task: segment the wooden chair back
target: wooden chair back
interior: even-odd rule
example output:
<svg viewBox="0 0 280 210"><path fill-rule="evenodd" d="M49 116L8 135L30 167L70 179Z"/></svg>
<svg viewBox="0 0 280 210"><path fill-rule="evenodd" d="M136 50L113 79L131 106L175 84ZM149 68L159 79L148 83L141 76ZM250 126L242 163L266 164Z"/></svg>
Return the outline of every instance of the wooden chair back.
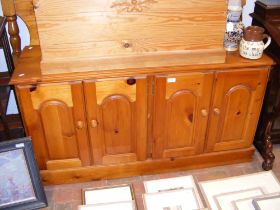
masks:
<svg viewBox="0 0 280 210"><path fill-rule="evenodd" d="M17 20L17 16L21 18L23 20L27 27L29 31L30 35L30 44L33 45L39 45L39 38L37 28L36 20L34 12L33 0L1 0L2 8L4 16L6 16L8 25L8 30L10 37L10 42L13 49L13 54L15 61L21 52L21 42L19 34L19 30L18 25L16 21Z"/></svg>

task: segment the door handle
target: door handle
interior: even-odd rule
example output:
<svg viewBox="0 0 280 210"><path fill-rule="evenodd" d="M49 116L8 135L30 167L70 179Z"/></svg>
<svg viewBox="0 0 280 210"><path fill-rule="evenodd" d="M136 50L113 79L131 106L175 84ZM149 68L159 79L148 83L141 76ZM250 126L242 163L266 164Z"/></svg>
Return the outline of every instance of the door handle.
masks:
<svg viewBox="0 0 280 210"><path fill-rule="evenodd" d="M208 115L208 111L206 109L202 109L201 111L201 115L204 117L207 117Z"/></svg>
<svg viewBox="0 0 280 210"><path fill-rule="evenodd" d="M84 126L84 122L82 121L77 121L77 124L76 125L78 129L82 129Z"/></svg>
<svg viewBox="0 0 280 210"><path fill-rule="evenodd" d="M91 122L90 123L92 128L96 128L98 125L98 124L97 120L91 120Z"/></svg>
<svg viewBox="0 0 280 210"><path fill-rule="evenodd" d="M216 115L220 115L220 109L218 108L214 108L213 110Z"/></svg>

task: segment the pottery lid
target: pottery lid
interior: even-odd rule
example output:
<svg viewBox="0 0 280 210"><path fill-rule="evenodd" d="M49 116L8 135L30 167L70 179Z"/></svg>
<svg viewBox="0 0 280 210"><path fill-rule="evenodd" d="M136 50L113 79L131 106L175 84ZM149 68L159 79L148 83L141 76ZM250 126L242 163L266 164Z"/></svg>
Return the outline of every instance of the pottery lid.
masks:
<svg viewBox="0 0 280 210"><path fill-rule="evenodd" d="M244 37L243 35L244 40L249 41L254 41L252 42L256 41L254 42L262 41L264 37L263 35L264 31L264 28L257 26L251 26L247 27L244 31Z"/></svg>

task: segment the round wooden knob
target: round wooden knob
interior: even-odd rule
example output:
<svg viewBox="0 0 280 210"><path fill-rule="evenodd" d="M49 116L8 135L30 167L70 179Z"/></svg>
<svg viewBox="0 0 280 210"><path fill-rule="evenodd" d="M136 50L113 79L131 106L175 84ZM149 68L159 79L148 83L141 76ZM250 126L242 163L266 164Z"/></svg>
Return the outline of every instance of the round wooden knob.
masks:
<svg viewBox="0 0 280 210"><path fill-rule="evenodd" d="M130 79L127 79L127 84L130 85L134 85L136 83L136 79L132 78L128 78Z"/></svg>
<svg viewBox="0 0 280 210"><path fill-rule="evenodd" d="M84 126L84 125L83 121L77 121L77 125L76 125L78 129L82 129Z"/></svg>
<svg viewBox="0 0 280 210"><path fill-rule="evenodd" d="M96 128L98 124L97 120L91 120L91 126L92 128Z"/></svg>
<svg viewBox="0 0 280 210"><path fill-rule="evenodd" d="M219 115L220 113L220 109L218 108L214 108L214 110L213 110L216 115Z"/></svg>
<svg viewBox="0 0 280 210"><path fill-rule="evenodd" d="M201 111L201 115L204 117L207 117L208 115L208 111L206 109L202 109Z"/></svg>

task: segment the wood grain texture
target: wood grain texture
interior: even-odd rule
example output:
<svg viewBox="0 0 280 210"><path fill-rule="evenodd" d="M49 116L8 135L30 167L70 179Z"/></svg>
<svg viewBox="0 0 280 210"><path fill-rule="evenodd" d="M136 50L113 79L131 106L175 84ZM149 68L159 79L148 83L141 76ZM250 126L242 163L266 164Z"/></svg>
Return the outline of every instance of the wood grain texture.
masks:
<svg viewBox="0 0 280 210"><path fill-rule="evenodd" d="M84 81L83 87L84 86L85 101L87 109L86 108L87 120L87 124L89 133L90 147L92 157L94 165L95 164L102 164L102 158L104 155L104 150L100 141L102 138L101 134L102 134L99 130L100 121L98 121L97 108L96 86L96 85L95 81L91 81L87 80L89 81ZM91 127L91 124L92 120L96 121L97 123L97 127Z"/></svg>
<svg viewBox="0 0 280 210"><path fill-rule="evenodd" d="M3 12L3 15L6 16L14 16L16 13L14 2L13 0L1 0L1 4Z"/></svg>
<svg viewBox="0 0 280 210"><path fill-rule="evenodd" d="M61 13L60 5L64 3L64 0L61 0L53 2L48 2L32 0L1 0L3 12L5 16L11 16L15 14L21 17L27 26L30 34L30 41L31 45L39 45L39 39L37 27L36 20L33 8L39 8L40 4L46 4L44 7L48 9L44 11L52 12L53 10L53 14L57 14ZM62 10L65 11L86 12L88 7L90 9L87 11L100 11L104 11L105 8L112 6L113 1L96 1L92 2L88 5L85 4L88 3L88 0L83 0L79 1L73 0L75 1L68 5L72 5L66 10ZM167 4L169 4L168 7L171 11L174 10L173 5L166 1ZM203 3L207 9L209 6L208 1ZM182 10L189 9L195 9L188 7L181 7ZM246 5L246 0L242 0L243 5ZM86 7L80 7L80 5L86 5ZM201 4L198 1L197 4Z"/></svg>
<svg viewBox="0 0 280 210"><path fill-rule="evenodd" d="M213 75L212 73L195 73L191 74L179 75L158 76L156 77L155 92L154 117L154 137L153 158L164 158L168 157L172 158L177 157L197 154L203 151L206 130L207 126L208 116L203 116L201 113L202 110L209 112L209 106L212 89Z"/></svg>
<svg viewBox="0 0 280 210"><path fill-rule="evenodd" d="M40 170L41 174L43 185L72 183L79 182L96 180L105 179L109 179L126 177L138 175L153 174L163 172L168 172L181 170L202 168L220 165L230 164L251 161L255 150L252 146L251 148L244 149L212 153L179 158L169 159L165 159L150 161L151 160L133 162L124 164L114 165L82 167L78 168L58 170Z"/></svg>
<svg viewBox="0 0 280 210"><path fill-rule="evenodd" d="M104 156L103 159L103 165L108 165L125 163L133 162L137 161L137 155L136 157L135 153L128 153L124 154L110 155L108 155Z"/></svg>
<svg viewBox="0 0 280 210"><path fill-rule="evenodd" d="M37 112L33 107L32 102L32 101L29 89L30 86L17 86L16 89L17 96L19 100L20 104L22 118L25 126L25 131L27 136L31 136L32 140L32 144L34 148L35 156L38 166L41 169L39 170L46 169L46 163L49 159L47 150L46 143L44 140L44 133L43 128L40 122L40 117Z"/></svg>
<svg viewBox="0 0 280 210"><path fill-rule="evenodd" d="M42 64L43 74L47 74L77 71L89 71L87 62L96 63L92 66L96 69L103 69L122 68L118 66L124 65L123 68L132 67L142 67L159 66L163 64L159 61L165 60L168 56L174 58L173 53L178 57L173 63L178 65L182 64L199 63L222 63L225 59L225 53L222 46L224 36L226 5L225 0L216 0L202 4L197 0L188 0L190 1L177 0L171 4L169 0L153 1L155 0L121 1L102 1L102 2L86 0L81 1L75 0L68 1L66 5L63 1L40 0L36 1L35 11L39 34L42 53ZM197 54L197 51L206 50L209 50L207 54L200 55L200 60L195 58L192 53ZM192 59L187 59L187 53ZM114 67L110 61L114 60ZM75 62L78 63L79 67L75 66ZM135 63L140 58L141 62ZM72 33L75 31L79 31L79 33ZM66 62L72 60L71 64Z"/></svg>
<svg viewBox="0 0 280 210"><path fill-rule="evenodd" d="M130 68L140 68L145 69L154 67L171 66L181 66L197 64L211 64L224 63L225 59L225 52L222 48L220 49L191 50L181 51L173 51L157 52L153 54L149 53L143 53L138 55L122 56L113 56L98 58L91 57L87 59L80 59L79 61L72 59L66 61L52 59L52 62L49 62L42 60L40 65L41 71L43 75L48 75L51 77L55 74L72 73L85 72L106 70L111 70L120 69L124 71Z"/></svg>
<svg viewBox="0 0 280 210"><path fill-rule="evenodd" d="M269 66L273 63L271 59L265 55L259 60L253 61L241 58L237 53L228 54L226 63L218 64L197 65L136 69L93 71L86 73L43 75L36 71L39 66L39 48L35 47L24 51L20 60L21 66L15 72L14 79L27 132L32 136L36 157L40 166L42 176L45 184L83 181L87 180L113 178L165 171L196 168L250 160L253 150L250 146L264 92ZM31 86L25 84L37 84L37 91L44 86L50 88L57 85L70 85L73 107L66 106L68 110L72 109L73 126L75 127L79 156L74 158L81 160L82 167L76 167L76 162L66 157L59 160L49 160L47 146L44 140L44 125L40 123L41 118L37 111L33 109L31 94L29 89ZM212 126L216 127L214 114L222 114L224 120L217 138L213 141L206 134L206 125L210 135ZM130 88L124 84L132 77L136 78L136 84L130 79L129 83L135 88ZM61 162L66 161L69 168L58 169ZM87 166L79 154L85 155L90 162ZM65 91L57 89L56 97L62 97ZM44 104L54 100L54 96L50 98L42 98ZM97 103L97 93L102 93L100 104ZM66 126L62 132L68 134L71 126ZM54 170L45 170L48 162ZM35 70L32 74L21 67ZM62 108L51 107L51 114L55 110ZM63 121L57 114L55 121ZM245 136L243 130L244 126L248 131ZM236 127L230 122L239 123ZM242 134L242 141L237 140ZM121 138L114 137L120 134ZM167 78L171 79L168 84ZM63 113L67 111L58 111Z"/></svg>
<svg viewBox="0 0 280 210"><path fill-rule="evenodd" d="M23 20L27 27L29 31L30 37L30 44L33 45L39 45L40 43L38 34L37 25L36 19L34 11L33 0L14 0L15 9L16 11L16 15L20 17Z"/></svg>
<svg viewBox="0 0 280 210"><path fill-rule="evenodd" d="M100 105L106 97L114 92L119 93L125 95L128 99L129 101L134 102L136 99L136 85L128 85L126 81L127 80L108 80L110 81L105 81L96 83L96 89L97 99L97 103Z"/></svg>
<svg viewBox="0 0 280 210"><path fill-rule="evenodd" d="M55 100L48 101L44 101L40 107L39 112L44 132L45 135L47 148L50 159L54 160L58 159L71 158L77 157L78 155L77 145L75 133L75 128L73 122L72 110L64 102Z"/></svg>
<svg viewBox="0 0 280 210"><path fill-rule="evenodd" d="M109 164L133 161L145 159L147 151L146 145L147 125L146 114L147 107L146 79L136 78L136 84L130 85L127 84L127 78L120 78L118 79L101 81L86 81L84 84L89 128L91 139L91 145L95 164ZM130 100L132 95L134 99ZM100 95L102 96L100 100Z"/></svg>
<svg viewBox="0 0 280 210"><path fill-rule="evenodd" d="M52 98L57 97L62 101L66 103L67 106L72 107L73 107L72 95L71 90L71 85L69 84L61 84L57 85L53 84L55 85L41 86L37 87L36 90L36 91L31 92L32 104L34 109L39 109L40 106L42 102ZM59 92L59 96L57 95Z"/></svg>
<svg viewBox="0 0 280 210"><path fill-rule="evenodd" d="M148 75L147 78L147 150L148 158L152 158L153 142L153 125L154 111L153 107L154 103L155 83L154 78L155 80L154 75Z"/></svg>
<svg viewBox="0 0 280 210"><path fill-rule="evenodd" d="M68 158L70 162L68 166L72 166L71 159L78 158L81 162L83 166L89 165L91 162L87 132L86 120L85 113L83 92L81 83L67 84L60 84L62 88L58 88L48 85L39 87L31 92L30 91L30 86L22 86L17 88L17 93L21 102L21 110L23 114L27 132L32 138L35 146L36 154L36 158L40 160L39 165L40 169L45 169L47 161L51 161L64 160L66 163ZM68 106L69 99L65 97L65 92L72 91L67 95L72 101L72 106ZM33 105L34 98L37 102L35 108ZM52 92L54 87L56 92ZM43 94L45 90L46 95Z"/></svg>
<svg viewBox="0 0 280 210"><path fill-rule="evenodd" d="M112 95L105 99L100 107L100 112L102 113L104 134L105 152L106 155L112 155L116 154L129 153L135 150L135 137L132 133L133 129L133 121L134 123L133 114L134 112L133 107L133 103L131 104L126 96L118 95Z"/></svg>
<svg viewBox="0 0 280 210"><path fill-rule="evenodd" d="M81 82L77 82L72 84L71 85L72 94L73 106L73 118L76 126L77 144L78 142L79 157L81 160L83 166L86 166L92 164L92 161L90 157L91 151L89 150L88 129L87 131L86 120L86 112L84 96L84 92L83 87ZM81 127L79 127L79 122L81 122Z"/></svg>
<svg viewBox="0 0 280 210"><path fill-rule="evenodd" d="M31 49L25 49L20 60L21 66L16 69L13 80L17 85L17 92L27 131L32 136L37 159L41 169L46 169L47 161L57 161L49 159L46 143L40 139L44 139L44 127L40 122L40 116L33 108L30 87L22 84L38 84L37 91L42 87L50 87L58 85L71 85L72 100L73 106L76 132L80 132L80 138L84 143L80 144L79 154L86 154L91 165L87 171L86 167L80 167L75 169L44 171L48 176L43 175L47 182L57 182L64 183L63 178L68 181L80 181L95 178L126 176L168 170L175 168L190 168L236 162L249 159L248 152L245 159L243 151L236 148L250 147L252 134L255 124L247 128L251 130L244 140L244 144L223 145L215 149L234 148L230 151L221 152L231 155L217 157L213 149L204 151L205 137L206 132L204 124L210 116L209 124L213 121L214 108L220 108L209 105L211 93L214 101L217 94L220 98L227 93L227 102L223 104L228 114L227 122L232 121L236 123L245 118L245 123L241 122L237 127L238 131L233 130L231 124L225 123L223 129L227 132L221 132L223 144L227 144L232 137L236 138L240 136L241 130L247 122L244 114L247 104L251 107L252 102L249 98L254 94L257 103L261 103L264 92L263 86L266 82L265 76L268 72L269 66L273 63L271 59L265 55L259 60L254 61L241 58L237 53L228 54L226 63L218 64L196 65L137 69L93 71L87 73L63 74L56 74L51 76L41 75L39 71L40 52L39 48L35 47ZM133 130L122 134L126 139L112 138L116 130L111 128L128 128ZM161 86L153 82L156 75L157 80L176 77L176 84L164 82ZM135 88L129 88L125 82L134 75L136 81ZM133 120L123 123L115 112L130 118L137 119L136 125ZM187 138L181 138L180 134L174 143L172 131L178 129ZM164 141L154 141L154 137L163 130L160 126L164 127L163 136ZM53 94L62 98L68 90L57 88L58 92ZM104 145L104 132L108 132L107 139L115 139ZM248 121L255 122L259 111L256 111ZM162 115L158 115L160 110L165 110L169 99L169 110ZM126 103L130 105L130 112L123 114L123 106L127 107ZM97 103L97 92L102 93L100 104ZM105 108L106 114L103 116L102 105L108 99ZM216 84L221 84L213 86L214 74L218 74ZM114 116L115 126L110 125L111 116ZM162 103L158 102L158 94L162 94ZM97 83L105 83L97 91ZM72 83L77 80L84 81L81 89L81 83ZM170 122L169 128L163 126L164 122ZM40 100L47 102L51 98L44 97ZM152 136L143 130L154 131ZM105 150L107 145L110 152L106 155ZM185 129L181 129L181 125L187 126L187 133ZM170 113L169 120L166 120L166 113ZM151 111L153 103L158 105ZM90 135L82 131L87 128ZM136 99L132 100L129 98L136 95ZM25 71L25 69L34 70L34 72ZM198 110L199 104L205 104ZM136 136L138 140L134 140L131 136ZM103 129L104 121L107 129ZM193 142L189 136L195 137ZM171 164L179 159L179 163ZM161 168L161 164L165 164L165 168ZM241 103L240 98L244 99L244 103ZM171 135L165 135L167 130ZM257 82L261 81L260 88ZM117 96L116 101L111 99ZM203 151L209 153L202 155ZM69 157L61 160L67 161ZM215 146L219 144L215 140ZM206 115L209 109L209 116ZM84 161L80 160L83 166ZM86 112L87 117L83 117ZM133 152L129 151L133 147Z"/></svg>
<svg viewBox="0 0 280 210"><path fill-rule="evenodd" d="M72 168L81 167L82 165L80 159L75 158L71 159L55 160L47 161L46 165L47 163L47 170L59 170L63 169Z"/></svg>
<svg viewBox="0 0 280 210"><path fill-rule="evenodd" d="M266 70L247 71L245 70L238 72L221 72L217 73L216 82L214 89L213 101L211 107L211 112L206 151L218 151L248 147L252 144L264 95L268 74Z"/></svg>
<svg viewBox="0 0 280 210"><path fill-rule="evenodd" d="M99 79L119 77L128 77L133 75L150 74L148 75L159 74L165 74L185 72L200 71L198 72L215 70L224 71L228 71L229 69L232 71L238 71L242 68L252 68L254 69L263 67L267 69L270 66L274 64L273 60L265 54L264 54L262 58L257 60L251 60L243 58L236 52L231 52L227 53L226 59L226 63L215 64L193 65L181 65L171 66L166 60L166 65L154 67L146 68L133 68L123 69L115 68L111 70L106 69L97 71L90 67L88 72L80 72L59 74L43 75L41 72L40 63L41 55L40 46L32 46L24 48L19 61L19 65L17 65L13 75L11 79L11 84L33 84L42 83L57 82L68 81L85 80L99 78ZM198 54L196 59L200 59L200 55ZM141 63L141 60L136 62Z"/></svg>
<svg viewBox="0 0 280 210"><path fill-rule="evenodd" d="M15 63L17 62L19 55L20 57L21 49L21 40L19 34L19 28L17 22L17 16L15 15L11 16L7 16L8 30L8 32L10 36L10 43L13 50L13 56Z"/></svg>
<svg viewBox="0 0 280 210"><path fill-rule="evenodd" d="M11 82L15 84L27 134L31 136L44 184L64 183L120 177L233 163L250 160L254 151L251 145L264 93L269 67L273 63L271 59L264 55L262 59L254 61L243 59L237 54L228 54L224 63L225 54L222 48L225 20L226 4L224 0L215 0L202 3L198 0L183 1L177 0L172 4L167 0L140 0L136 1L118 0L93 1L87 0L69 0L66 5L64 0L16 0L8 1L7 14L19 14L27 24L31 32L31 44L39 44L33 8L33 3L36 11L42 48L37 46L25 48ZM136 84L127 85L126 80L132 76L136 78ZM30 92L30 87L35 84L38 88Z"/></svg>
<svg viewBox="0 0 280 210"><path fill-rule="evenodd" d="M42 16L51 15L55 15L59 14L63 15L77 13L103 12L113 12L117 11L117 7L113 6L121 2L127 2L128 5L131 4L131 0L106 0L100 1L78 0L80 1L74 0L68 0L67 9L61 9L61 5L66 6L64 0L57 0L53 2L49 0L34 0L34 5L36 5L36 12L40 13ZM176 4L171 4L170 1L166 0L155 1L149 4L147 4L150 0L146 1L138 0L136 4L140 4L144 1L143 6L147 1L146 6L147 8L142 11L157 12L166 12L170 11L170 12L190 10L193 12L199 12L204 9L212 9L208 11L214 11L212 12L223 10L225 13L225 3L220 0L214 0L210 2L203 2L203 5L200 0L192 0L189 2L181 1L177 1ZM138 14L141 12L133 11L131 12ZM124 14L127 11L123 11Z"/></svg>

